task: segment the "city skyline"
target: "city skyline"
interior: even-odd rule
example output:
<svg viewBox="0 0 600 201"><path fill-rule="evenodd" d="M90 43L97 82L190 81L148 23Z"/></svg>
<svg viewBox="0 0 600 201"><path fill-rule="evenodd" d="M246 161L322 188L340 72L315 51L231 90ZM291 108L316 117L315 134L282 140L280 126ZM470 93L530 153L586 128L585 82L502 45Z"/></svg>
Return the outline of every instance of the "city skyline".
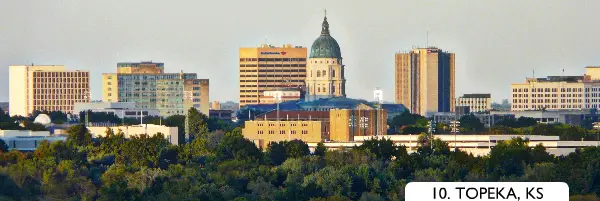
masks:
<svg viewBox="0 0 600 201"><path fill-rule="evenodd" d="M600 2L570 2L546 1L542 4L516 1L466 3L457 1L431 2L407 2L387 1L379 3L332 1L302 1L291 7L285 3L276 1L261 1L261 4L241 1L233 8L230 3L214 2L213 7L203 7L202 2L187 1L179 4L160 3L156 1L127 1L80 2L72 0L59 3L39 1L19 2L0 2L0 26L9 28L0 30L0 60L2 79L8 85L8 66L25 64L48 65L64 65L70 68L90 71L92 99L101 99L103 73L113 72L117 62L157 61L165 64L168 73L176 73L182 70L211 80L211 85L223 88L210 90L211 101L238 100L238 48L243 47L254 47L266 42L276 46L291 43L309 48L320 29L324 9L328 10L328 18L332 33L342 48L346 73L348 97L370 100L374 89L379 86L383 91L385 101L394 101L394 53L409 51L415 46L434 46L456 53L456 96L467 93L491 93L495 102L510 97L510 85L532 76L535 69L536 77L561 74L565 68L565 75L582 75L586 66L600 64L600 57L596 56L600 50L599 27L594 24L595 13L593 9L600 6ZM260 9L266 2L272 9L250 15L244 14L245 9ZM0 89L0 101L8 101L8 86Z"/></svg>

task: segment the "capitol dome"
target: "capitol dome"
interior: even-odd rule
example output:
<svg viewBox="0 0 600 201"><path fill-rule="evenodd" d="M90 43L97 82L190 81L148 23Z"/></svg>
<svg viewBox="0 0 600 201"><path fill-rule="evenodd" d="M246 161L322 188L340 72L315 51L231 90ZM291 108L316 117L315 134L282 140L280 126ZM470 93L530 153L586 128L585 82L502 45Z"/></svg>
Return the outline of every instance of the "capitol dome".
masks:
<svg viewBox="0 0 600 201"><path fill-rule="evenodd" d="M341 53L340 48L336 40L330 35L329 26L326 16L325 17L322 26L322 30L321 34L314 42L311 47L310 58L337 58L341 59Z"/></svg>

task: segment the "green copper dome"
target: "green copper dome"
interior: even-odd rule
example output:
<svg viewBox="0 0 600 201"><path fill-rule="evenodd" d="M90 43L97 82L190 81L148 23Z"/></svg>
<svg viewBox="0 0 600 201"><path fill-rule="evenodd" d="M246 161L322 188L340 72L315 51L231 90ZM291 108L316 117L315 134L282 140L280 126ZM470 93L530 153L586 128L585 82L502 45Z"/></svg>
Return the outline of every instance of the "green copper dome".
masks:
<svg viewBox="0 0 600 201"><path fill-rule="evenodd" d="M314 42L311 47L310 58L337 58L341 59L341 53L340 48L337 42L334 38L330 36L329 27L326 16L325 17L322 26L322 30L321 34Z"/></svg>

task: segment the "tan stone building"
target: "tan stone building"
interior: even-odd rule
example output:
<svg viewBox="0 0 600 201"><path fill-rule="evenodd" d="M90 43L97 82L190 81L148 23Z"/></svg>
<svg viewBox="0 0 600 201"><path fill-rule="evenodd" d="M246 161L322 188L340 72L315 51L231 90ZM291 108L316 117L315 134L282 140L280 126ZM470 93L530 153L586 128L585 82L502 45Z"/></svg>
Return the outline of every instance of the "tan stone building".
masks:
<svg viewBox="0 0 600 201"><path fill-rule="evenodd" d="M259 115L255 121L246 121L243 131L244 137L256 143L261 149L265 149L270 142L287 141L298 139L307 142L336 141L344 142L353 141L355 136L385 135L387 128L386 120L387 116L385 110L378 109L362 110L333 109L329 111L280 111L278 115L276 111L270 112L261 116Z"/></svg>
<svg viewBox="0 0 600 201"><path fill-rule="evenodd" d="M69 113L73 112L75 103L82 102L90 102L89 71L67 70L63 65L18 65L9 67L9 99L10 103L9 107L10 115L14 115L27 116L36 110L41 111L59 111Z"/></svg>
<svg viewBox="0 0 600 201"><path fill-rule="evenodd" d="M306 99L309 100L314 100L322 98L341 97L346 97L346 91L345 86L346 82L345 75L345 66L343 65L340 47L336 40L330 35L329 25L325 16L322 26L321 34L314 42L311 47L310 57L307 64L306 91L307 92Z"/></svg>
<svg viewBox="0 0 600 201"><path fill-rule="evenodd" d="M424 115L428 115L438 112L449 112L454 111L455 93L455 57L454 53L445 52L440 49L431 47L432 48L417 48L405 53L397 53L395 56L395 101L399 104L403 104L413 113Z"/></svg>
<svg viewBox="0 0 600 201"><path fill-rule="evenodd" d="M209 115L209 79L198 79L196 73L164 73L164 63L148 62L125 62L117 64L117 73L104 73L102 82L103 84L103 102L136 102L136 107L143 109L156 109L160 111L161 116L184 115L188 108L194 107L204 114Z"/></svg>
<svg viewBox="0 0 600 201"><path fill-rule="evenodd" d="M303 90L305 88L307 48L299 46L293 46L288 44L281 47L276 47L269 45L262 45L256 48L239 48L239 88L240 106L248 104L261 104L260 98L264 91L278 90L284 88L293 88Z"/></svg>
<svg viewBox="0 0 600 201"><path fill-rule="evenodd" d="M464 94L464 95L456 99L456 101L455 105L458 106L463 106L468 107L470 112L478 113L490 111L492 109L491 106L492 102L491 98L491 94Z"/></svg>
<svg viewBox="0 0 600 201"><path fill-rule="evenodd" d="M590 66L586 68L586 74L581 76L549 76L546 78L527 78L524 83L515 83L511 84L511 96L512 98L511 111L542 110L542 109L549 110L581 109L600 108L600 67Z"/></svg>
<svg viewBox="0 0 600 201"><path fill-rule="evenodd" d="M261 94L260 98L260 102L266 104L273 104L278 102L282 102L298 100L301 99L302 94L302 90L296 89L290 88L292 89L284 89L274 90L264 91L262 96Z"/></svg>

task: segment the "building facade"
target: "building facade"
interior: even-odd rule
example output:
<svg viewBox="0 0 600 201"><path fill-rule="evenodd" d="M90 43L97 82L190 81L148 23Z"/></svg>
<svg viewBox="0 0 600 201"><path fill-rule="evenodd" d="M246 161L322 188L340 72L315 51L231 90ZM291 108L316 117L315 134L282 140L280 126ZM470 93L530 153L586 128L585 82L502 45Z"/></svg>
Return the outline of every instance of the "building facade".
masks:
<svg viewBox="0 0 600 201"><path fill-rule="evenodd" d="M297 139L307 142L334 141L344 142L353 141L355 136L369 136L382 135L386 134L387 128L387 115L384 109L366 109L334 109L327 111L273 111L257 117L255 121L246 121L243 131L243 135L248 139L255 142L260 148L264 149L271 142L286 141Z"/></svg>
<svg viewBox="0 0 600 201"><path fill-rule="evenodd" d="M492 102L491 98L491 94L464 94L464 95L456 99L455 107L464 106L468 107L470 112L478 113L487 112L491 110L492 108L491 106Z"/></svg>
<svg viewBox="0 0 600 201"><path fill-rule="evenodd" d="M445 52L437 48L416 48L409 52L405 53L397 53L395 56L395 99L396 103L405 105L411 112L423 115L427 115L437 112L450 112L454 110L455 87L455 57L454 53Z"/></svg>
<svg viewBox="0 0 600 201"><path fill-rule="evenodd" d="M122 119L125 118L138 118L150 116L160 116L160 112L156 109L141 109L137 108L135 102L92 102L90 103L76 103L75 106L74 113L75 117L80 117L80 113L87 111L96 112L100 113L113 114Z"/></svg>
<svg viewBox="0 0 600 201"><path fill-rule="evenodd" d="M135 102L138 109L155 109L159 111L161 116L184 115L188 108L192 107L207 115L209 108L209 79L198 79L196 73L164 73L164 63L146 62L140 62L136 63L117 63L117 73L103 73L103 102Z"/></svg>
<svg viewBox="0 0 600 201"><path fill-rule="evenodd" d="M27 116L36 110L41 111L60 111L66 113L73 113L75 103L82 102L89 102L90 98L89 71L71 70L67 70L64 66L36 65L22 65L18 66L9 66L9 99L10 103L9 107L10 115L14 115Z"/></svg>
<svg viewBox="0 0 600 201"><path fill-rule="evenodd" d="M306 86L306 100L314 100L323 98L340 97L346 97L346 91L345 86L346 82L344 69L346 69L342 62L341 50L338 43L330 34L329 26L326 15L322 24L321 35L313 42L307 65Z"/></svg>
<svg viewBox="0 0 600 201"><path fill-rule="evenodd" d="M133 136L137 136L145 134L151 137L159 133L163 134L165 138L172 144L177 145L181 143L183 139L179 138L178 127L169 127L161 125L145 124L139 124L141 125L123 126L115 126L107 127L103 126L99 127L86 127L89 131L93 138L106 137L106 132L107 128L112 130L112 132L116 134L122 131L125 138L129 138Z"/></svg>
<svg viewBox="0 0 600 201"><path fill-rule="evenodd" d="M240 106L248 104L262 104L260 99L264 91L278 90L284 88L292 88L304 90L305 85L304 81L306 78L306 68L307 48L299 46L293 46L288 44L281 47L276 47L266 44L256 48L239 48L239 90Z"/></svg>
<svg viewBox="0 0 600 201"><path fill-rule="evenodd" d="M524 83L515 83L511 84L511 92L512 102L511 111L542 110L568 110L595 109L600 107L600 67L596 66L587 66L585 75L579 76L549 76L546 78L527 78Z"/></svg>
<svg viewBox="0 0 600 201"><path fill-rule="evenodd" d="M264 91L262 96L261 94L260 98L260 102L264 104L274 104L280 102L284 102L291 101L300 100L302 96L302 91L298 89L281 89L279 90L274 90Z"/></svg>

